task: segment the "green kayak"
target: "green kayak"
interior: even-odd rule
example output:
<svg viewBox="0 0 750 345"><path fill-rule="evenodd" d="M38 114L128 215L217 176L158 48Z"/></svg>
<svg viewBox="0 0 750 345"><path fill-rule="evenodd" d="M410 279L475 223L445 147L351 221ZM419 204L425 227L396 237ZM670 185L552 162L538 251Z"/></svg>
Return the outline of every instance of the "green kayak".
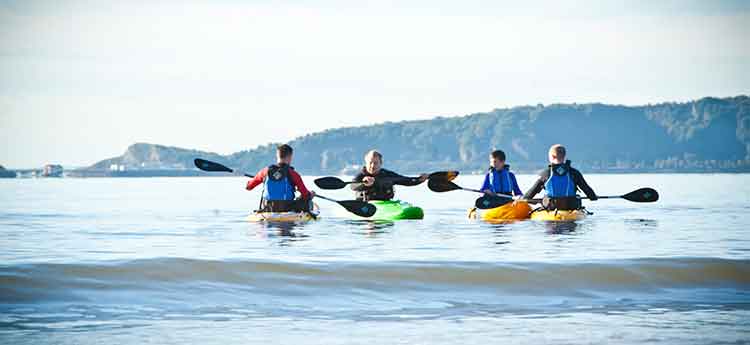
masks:
<svg viewBox="0 0 750 345"><path fill-rule="evenodd" d="M378 220L390 220L413 219L424 219L424 214L422 208L410 204L410 203L397 200L384 201L376 200L370 201L370 203L376 206L377 212L369 219Z"/></svg>

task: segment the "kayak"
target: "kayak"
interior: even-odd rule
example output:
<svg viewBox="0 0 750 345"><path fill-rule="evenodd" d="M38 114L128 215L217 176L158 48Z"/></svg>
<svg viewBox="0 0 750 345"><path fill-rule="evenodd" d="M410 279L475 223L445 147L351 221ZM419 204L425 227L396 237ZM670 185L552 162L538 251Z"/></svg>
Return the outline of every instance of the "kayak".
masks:
<svg viewBox="0 0 750 345"><path fill-rule="evenodd" d="M499 207L485 210L473 208L469 210L469 218L474 219L479 219L490 222L498 222L507 221L528 219L531 212L531 208L527 202L521 201L514 202L516 203L511 202Z"/></svg>
<svg viewBox="0 0 750 345"><path fill-rule="evenodd" d="M585 210L538 210L531 213L531 219L539 221L574 221L581 220L585 218L587 214Z"/></svg>
<svg viewBox="0 0 750 345"><path fill-rule="evenodd" d="M364 219L381 220L391 220L414 219L424 219L424 214L423 209L406 202L395 200L382 201L382 200L367 201L376 207L376 212L372 217Z"/></svg>
<svg viewBox="0 0 750 345"><path fill-rule="evenodd" d="M313 203L313 210L310 212L260 212L256 211L250 214L246 219L249 222L269 222L292 223L305 222L317 219L320 213L317 205Z"/></svg>

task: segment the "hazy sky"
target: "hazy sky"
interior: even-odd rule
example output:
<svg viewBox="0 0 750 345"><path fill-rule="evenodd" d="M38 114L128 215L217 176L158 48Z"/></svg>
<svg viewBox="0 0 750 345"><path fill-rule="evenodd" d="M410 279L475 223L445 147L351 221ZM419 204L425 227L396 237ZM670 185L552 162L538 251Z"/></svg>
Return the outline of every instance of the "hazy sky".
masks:
<svg viewBox="0 0 750 345"><path fill-rule="evenodd" d="M10 168L35 167L54 162L69 165L87 165L122 153L130 143L146 142L230 153L274 141L286 141L303 134L329 128L391 121L461 115L517 105L564 102L595 102L633 104L691 100L705 96L723 97L750 93L750 1L612 1L528 2L520 7L515 1L379 1L49 1L0 1L0 164Z"/></svg>

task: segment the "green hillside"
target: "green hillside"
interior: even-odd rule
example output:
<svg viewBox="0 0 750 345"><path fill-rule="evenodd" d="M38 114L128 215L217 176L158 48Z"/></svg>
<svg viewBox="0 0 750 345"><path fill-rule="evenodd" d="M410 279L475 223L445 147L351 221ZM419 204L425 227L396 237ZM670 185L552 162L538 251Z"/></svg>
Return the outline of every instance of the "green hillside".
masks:
<svg viewBox="0 0 750 345"><path fill-rule="evenodd" d="M750 99L747 95L729 98L707 98L685 103L666 103L634 107L602 104L560 104L517 107L459 117L439 117L432 120L391 122L367 126L332 129L299 137L288 143L295 148L295 167L305 174L336 174L348 167L361 165L363 153L372 148L378 148L384 155L387 168L408 173L450 168L468 171L477 171L486 168L488 154L494 147L505 151L515 171L530 172L545 166L547 149L551 144L560 143L568 147L569 157L579 168L596 172L695 171L718 172L750 171ZM124 164L135 169L139 167L162 168L189 168L194 157L198 156L220 161L247 171L255 171L273 161L275 143L225 156L211 153L147 144L137 144L128 149L125 155L98 163L91 168L102 169L114 164Z"/></svg>

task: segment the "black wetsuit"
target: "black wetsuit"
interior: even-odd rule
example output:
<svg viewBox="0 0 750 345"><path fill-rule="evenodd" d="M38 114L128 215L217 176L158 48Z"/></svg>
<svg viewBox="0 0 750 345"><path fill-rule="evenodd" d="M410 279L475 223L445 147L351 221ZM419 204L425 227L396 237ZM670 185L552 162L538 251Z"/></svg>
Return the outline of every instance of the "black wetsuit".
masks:
<svg viewBox="0 0 750 345"><path fill-rule="evenodd" d="M356 192L356 196L357 200L391 200L394 196L393 185L414 186L424 182L419 180L419 177L406 177L386 169L382 169L375 175L368 173L364 167L354 178L355 183L351 183L351 189ZM367 176L375 177L374 185L368 187L360 182Z"/></svg>

